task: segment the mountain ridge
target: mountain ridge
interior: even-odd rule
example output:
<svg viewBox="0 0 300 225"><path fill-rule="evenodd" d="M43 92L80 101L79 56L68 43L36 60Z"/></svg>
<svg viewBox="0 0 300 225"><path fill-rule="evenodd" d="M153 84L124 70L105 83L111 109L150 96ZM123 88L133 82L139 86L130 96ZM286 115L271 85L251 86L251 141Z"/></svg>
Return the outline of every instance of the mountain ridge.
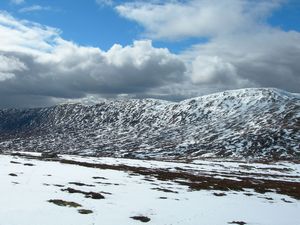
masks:
<svg viewBox="0 0 300 225"><path fill-rule="evenodd" d="M197 100L204 98L221 95L221 94L228 93L234 93L249 92L266 91L270 91L274 93L276 93L280 95L284 95L288 97L300 98L300 93L294 93L282 90L282 89L275 88L269 87L271 88L245 88L229 90L208 94L195 97L188 98L180 101L174 101L161 99L153 98L147 98L141 99L137 98L119 98L115 99L97 98L93 98L90 102L89 97L82 98L84 99L82 100L75 99L73 100L69 100L58 104L55 106L59 105L78 104L89 106L89 105L93 105L104 102L106 103L110 102L121 101L140 100L155 101L159 101L165 103L172 103L176 104L186 102L186 101ZM48 107L38 107L41 108L50 108ZM54 106L49 106L52 107Z"/></svg>
<svg viewBox="0 0 300 225"><path fill-rule="evenodd" d="M122 99L101 101L97 104L87 105L80 103L68 103L46 108L30 109L10 109L0 110L0 148L9 151L13 150L32 151L53 151L61 153L101 156L166 159L193 159L207 157L251 158L288 159L293 158L300 159L300 94L295 94L272 88L250 88L216 93L176 102L151 99Z"/></svg>

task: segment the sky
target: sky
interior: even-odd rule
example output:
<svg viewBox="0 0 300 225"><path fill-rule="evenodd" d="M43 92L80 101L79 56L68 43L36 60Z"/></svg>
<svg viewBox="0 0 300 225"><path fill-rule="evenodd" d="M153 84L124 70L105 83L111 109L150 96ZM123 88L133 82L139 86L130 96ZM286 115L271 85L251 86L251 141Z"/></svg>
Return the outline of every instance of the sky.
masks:
<svg viewBox="0 0 300 225"><path fill-rule="evenodd" d="M0 108L13 107L38 107L51 105L71 99L78 99L88 97L115 98L154 98L178 101L184 99L225 90L258 87L273 87L292 92L300 92L300 0L158 0L138 1L104 0L78 0L74 1L60 0L1 0L0 5Z"/></svg>

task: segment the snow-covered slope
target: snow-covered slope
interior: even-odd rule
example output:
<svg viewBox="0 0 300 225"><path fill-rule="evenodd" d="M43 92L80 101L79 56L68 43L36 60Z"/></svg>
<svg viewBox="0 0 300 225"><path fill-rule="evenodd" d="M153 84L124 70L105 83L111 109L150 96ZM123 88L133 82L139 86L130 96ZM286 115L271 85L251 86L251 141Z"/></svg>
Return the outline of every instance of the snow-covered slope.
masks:
<svg viewBox="0 0 300 225"><path fill-rule="evenodd" d="M95 105L74 104L66 104L48 108L19 110L15 109L0 110L0 148L4 150L43 151L51 150L63 153L103 156L145 158L145 157L169 159L211 157L284 158L300 159L300 95L286 92L276 89L243 89L230 91L194 98L177 103L151 99L137 100L104 100Z"/></svg>
<svg viewBox="0 0 300 225"><path fill-rule="evenodd" d="M239 224L258 225L300 225L300 204L300 164L284 163L255 164L234 162L230 163L223 163L212 161L199 161L195 164L160 162L148 160L141 160L68 156L60 155L60 159L53 161L42 160L37 157L19 157L0 154L0 190L1 196L0 225L90 225L94 224L115 225L135 225L144 224L137 218L144 219L145 224L154 225L196 225L200 224L213 225Z"/></svg>

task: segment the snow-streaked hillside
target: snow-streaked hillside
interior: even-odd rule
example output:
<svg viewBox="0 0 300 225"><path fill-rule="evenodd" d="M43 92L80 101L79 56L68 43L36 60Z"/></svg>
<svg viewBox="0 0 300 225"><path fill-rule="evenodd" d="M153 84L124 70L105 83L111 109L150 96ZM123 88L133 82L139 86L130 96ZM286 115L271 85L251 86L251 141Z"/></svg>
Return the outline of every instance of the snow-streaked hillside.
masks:
<svg viewBox="0 0 300 225"><path fill-rule="evenodd" d="M51 150L62 153L102 156L146 158L184 159L206 157L282 158L300 159L300 95L286 92L276 89L240 89L242 90L228 91L187 100L177 103L151 99L139 100L106 100L93 105L75 104L66 104L48 108L19 110L19 109L0 110L0 148L4 150L41 151Z"/></svg>

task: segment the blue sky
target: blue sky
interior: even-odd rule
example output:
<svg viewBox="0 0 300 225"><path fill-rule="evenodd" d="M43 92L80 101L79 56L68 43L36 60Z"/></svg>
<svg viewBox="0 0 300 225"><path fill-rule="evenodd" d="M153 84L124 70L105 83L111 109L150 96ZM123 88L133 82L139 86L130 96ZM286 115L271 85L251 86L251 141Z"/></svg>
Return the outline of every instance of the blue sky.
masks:
<svg viewBox="0 0 300 225"><path fill-rule="evenodd" d="M94 0L78 0L70 4L70 1L64 0L28 0L19 4L15 4L8 0L0 2L0 8L7 11L18 18L37 22L49 26L57 28L61 30L61 36L66 39L82 45L92 46L96 46L104 50L108 50L113 44L118 43L122 45L130 45L134 40L143 39L143 27L133 21L131 21L120 16L114 8L115 5L129 2L127 1L114 1L113 5L101 4L98 3ZM195 38L188 38L181 40L174 41L154 40L153 45L159 47L166 47L171 51L176 53L182 51L192 45L201 42L205 42L206 38L200 37ZM31 7L34 6L41 6L41 9L26 12L22 12L22 9Z"/></svg>
<svg viewBox="0 0 300 225"><path fill-rule="evenodd" d="M270 16L269 20L269 23L275 26L278 26L287 31L289 30L293 30L300 31L300 1L296 0L289 0L291 1L286 1L286 3L284 4Z"/></svg>
<svg viewBox="0 0 300 225"><path fill-rule="evenodd" d="M7 11L18 18L32 21L60 29L62 33L61 36L67 40L73 41L81 45L96 46L104 50L108 50L113 44L118 43L122 45L127 45L131 44L133 40L137 40L143 38L143 27L135 22L120 16L114 8L114 6L128 2L129 1L114 1L113 5L99 4L94 0L78 0L74 1L62 0L28 0L19 4L14 4L8 0L0 1L0 8ZM274 26L278 26L287 31L292 30L300 31L300 1L296 0L290 0L285 3L272 14L267 21ZM153 45L159 47L167 47L171 51L176 53L182 51L192 45L197 43L206 41L206 37L186 38L176 41L154 40ZM38 5L45 9L22 12L23 8L31 7Z"/></svg>
<svg viewBox="0 0 300 225"><path fill-rule="evenodd" d="M28 0L22 4L13 4L8 1L1 1L0 6L1 8L10 12L15 16L21 19L25 19L53 27L58 28L62 31L62 37L75 42L79 44L97 46L104 49L108 49L115 43L126 44L131 43L132 39L137 38L141 28L134 23L120 17L112 7L104 6L99 6L95 1L91 0L64 1L60 0L42 1L36 0L32 1ZM49 9L26 12L19 12L20 9L31 6L34 5L39 5L45 7L49 7Z"/></svg>
<svg viewBox="0 0 300 225"><path fill-rule="evenodd" d="M138 1L104 0L78 0L74 1L60 0L2 0L0 4L0 107L33 107L54 104L63 100L92 96L108 98L128 97L141 98L149 97L171 100L180 100L205 94L231 89L261 87L273 87L292 92L300 92L300 0L160 0Z"/></svg>

